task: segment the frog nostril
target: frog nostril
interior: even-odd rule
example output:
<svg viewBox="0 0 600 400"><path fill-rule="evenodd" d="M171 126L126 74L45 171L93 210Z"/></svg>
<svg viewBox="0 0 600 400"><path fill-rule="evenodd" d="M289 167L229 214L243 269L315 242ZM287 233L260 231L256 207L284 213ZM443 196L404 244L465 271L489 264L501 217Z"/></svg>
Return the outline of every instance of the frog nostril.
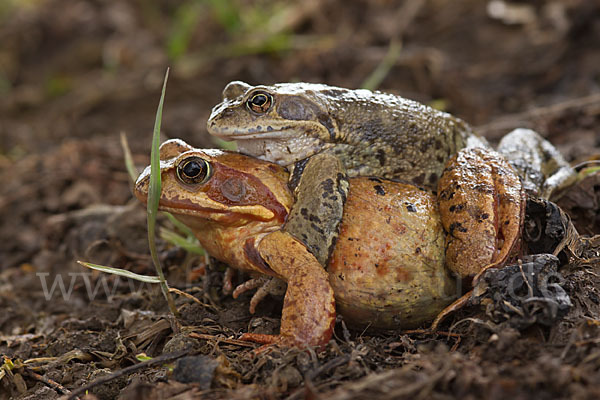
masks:
<svg viewBox="0 0 600 400"><path fill-rule="evenodd" d="M227 108L222 112L221 117L223 118L227 118L232 116L233 114L234 116L234 110L231 109L231 108Z"/></svg>

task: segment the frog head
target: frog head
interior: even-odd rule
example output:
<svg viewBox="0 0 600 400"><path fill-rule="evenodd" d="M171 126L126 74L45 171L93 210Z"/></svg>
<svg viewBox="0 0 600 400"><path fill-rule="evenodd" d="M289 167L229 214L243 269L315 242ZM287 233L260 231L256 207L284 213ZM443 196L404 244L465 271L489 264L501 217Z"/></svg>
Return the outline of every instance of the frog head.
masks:
<svg viewBox="0 0 600 400"><path fill-rule="evenodd" d="M286 83L269 86L251 86L241 81L235 81L228 84L223 91L223 101L214 107L206 127L210 133L225 140L236 141L240 152L248 154L283 165L289 165L306 158L334 145L340 135L336 121L331 116L328 104L335 93L347 90L320 84L298 83Z"/></svg>
<svg viewBox="0 0 600 400"><path fill-rule="evenodd" d="M265 235L280 228L287 216L293 200L293 196L287 185L288 175L283 167L236 153L219 150L195 149L180 140L169 140L160 147L161 191L158 210L170 212L173 216L191 229L203 248L212 256L236 268L261 273L272 273L257 254L256 247ZM147 167L137 180L134 191L137 198L143 203L147 202L150 180L150 167Z"/></svg>
<svg viewBox="0 0 600 400"><path fill-rule="evenodd" d="M158 210L170 212L187 225L193 227L205 226L207 222L214 222L225 226L240 225L241 221L256 221L278 225L284 221L293 200L292 196L286 184L288 175L282 167L236 153L212 149L195 149L180 140L169 140L160 147L160 165L162 188ZM135 194L143 203L147 201L150 173L150 166L137 179L135 187Z"/></svg>

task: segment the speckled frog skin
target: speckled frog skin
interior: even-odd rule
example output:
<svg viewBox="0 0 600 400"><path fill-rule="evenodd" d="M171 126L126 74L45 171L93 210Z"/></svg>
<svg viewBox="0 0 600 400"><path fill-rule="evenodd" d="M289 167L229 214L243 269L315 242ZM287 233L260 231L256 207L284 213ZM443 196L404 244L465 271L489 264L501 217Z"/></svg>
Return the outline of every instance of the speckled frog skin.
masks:
<svg viewBox="0 0 600 400"><path fill-rule="evenodd" d="M486 141L475 134L465 122L451 115L399 96L366 90L352 90L319 84L289 83L254 87L236 80L227 85L223 92L223 101L214 107L207 124L208 132L225 140L236 140L240 152L288 167L292 172L290 184L295 190L296 202L289 214L284 230L301 239L324 266L334 246L347 192L347 176L375 176L408 181L425 188L437 189L437 184L447 160L463 148L488 147ZM498 151L503 154L522 179L525 189L530 193L548 198L554 190L571 182L574 172L551 144L532 130L519 129L510 133L499 144Z"/></svg>

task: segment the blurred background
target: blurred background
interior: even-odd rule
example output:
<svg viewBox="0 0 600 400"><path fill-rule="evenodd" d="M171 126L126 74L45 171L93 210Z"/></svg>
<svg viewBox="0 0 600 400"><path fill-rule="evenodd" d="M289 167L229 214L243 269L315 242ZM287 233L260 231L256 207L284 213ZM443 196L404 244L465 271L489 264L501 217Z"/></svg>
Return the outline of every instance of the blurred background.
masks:
<svg viewBox="0 0 600 400"><path fill-rule="evenodd" d="M600 3L596 0L301 0L0 0L0 311L0 353L23 360L77 354L48 368L47 376L73 389L108 371L97 366L118 369L136 362L135 354L158 355L171 332L162 295L149 290L134 292L127 281L83 269L75 260L87 260L153 276L148 253L145 210L132 196L119 135L126 134L138 169L148 164L151 138L163 77L170 66L162 124L162 139L178 137L198 147L224 146L207 135L205 126L212 107L221 101L221 92L228 82L239 79L254 85L293 81L317 82L352 88L364 87L399 94L460 116L493 143L515 127L531 127L552 141L571 162L578 163L600 154ZM264 368L249 361L244 348L206 340L193 342L211 357L227 349L233 373L216 388L241 386L239 398L257 398L265 381L272 386L263 398L277 398L289 388L280 374L290 372L290 387L300 386L305 367L316 368L326 382L330 375L350 382L372 372L397 367L401 377L384 380L410 396L431 397L427 393L444 375L437 398L465 397L465 393L485 393L484 398L562 398L598 398L598 293L595 272L583 272L572 280L573 301L584 305L546 337L536 329L522 336L513 329L492 329L470 322L466 339L459 352L443 350L444 342L454 350L461 341L444 336L438 340L388 336L370 338L369 357L354 348L318 367L301 357L298 366L270 357ZM224 295L218 299L227 305L216 309L178 297L183 323L210 337L231 337L250 328L277 331L281 304L267 301L256 316L249 315L247 294L243 302ZM219 298L223 274L211 273L200 279L182 266L196 266L203 261L159 239L160 255L172 286L193 282L190 292L200 299ZM600 174L572 194L569 210L579 210L580 233L600 232ZM0 375L0 398L55 398L56 392L31 377L9 382ZM46 294L59 277L70 296ZM148 370L142 381L165 381L166 377ZM115 398L126 382L122 381L101 399ZM327 371L343 357L348 357L334 374ZM233 398L230 392L217 390L215 398ZM102 284L116 296L103 296ZM433 340L430 354L423 341ZM141 395L133 398L171 398Z"/></svg>
<svg viewBox="0 0 600 400"><path fill-rule="evenodd" d="M484 1L480 0L305 0L300 2L272 0L192 0L170 1L113 0L0 0L0 249L1 269L28 263L45 250L64 246L65 235L54 236L47 231L47 217L99 203L124 204L131 198L118 135L125 132L139 166L145 165L162 81L167 67L171 68L163 117L163 138L179 137L196 146L212 147L221 145L206 135L205 123L212 107L220 101L222 90L230 80L243 80L253 85L290 81L319 82L352 88L364 87L400 94L458 115L475 126L479 132L494 141L513 128L522 126L533 127L559 146L569 160L578 161L598 152L600 103L600 2L589 0Z"/></svg>

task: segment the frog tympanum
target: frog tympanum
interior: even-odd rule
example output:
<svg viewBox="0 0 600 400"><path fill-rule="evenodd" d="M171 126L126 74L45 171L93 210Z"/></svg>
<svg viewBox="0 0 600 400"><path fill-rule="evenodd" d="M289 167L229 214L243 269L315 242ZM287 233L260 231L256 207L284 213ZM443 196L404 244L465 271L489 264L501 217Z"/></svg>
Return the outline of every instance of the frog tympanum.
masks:
<svg viewBox="0 0 600 400"><path fill-rule="evenodd" d="M169 212L192 229L208 253L235 268L257 274L277 277L287 282L279 336L246 334L242 338L261 342L300 346L325 344L331 338L336 308L351 326L384 329L410 329L430 321L446 306L461 294L446 267L446 259L459 277L472 276L484 267L502 262L515 246L520 228L522 190L519 181L502 157L476 150L462 151L446 168L440 190L441 207L455 222L442 222L434 193L417 186L378 178L360 177L350 179L348 194L338 238L325 270L303 243L282 228L295 198L289 188L287 171L275 164L232 152L195 149L179 140L169 140L160 148L162 188L159 209ZM469 172L481 161L490 166L485 172L510 175L499 179L483 174L467 189L476 192L470 197L460 193L463 175L470 178ZM474 245L466 235L479 236L475 249L485 249L485 254L475 260L466 260L451 254ZM148 198L149 166L136 182L135 194L143 202ZM449 231L463 232L448 243L448 256L443 223ZM500 225L502 230L490 233Z"/></svg>
<svg viewBox="0 0 600 400"><path fill-rule="evenodd" d="M406 180L422 187L435 189L446 161L461 149L471 147L487 147L486 141L474 134L467 124L454 116L394 95L366 90L352 90L319 84L299 83L285 83L268 86L251 86L243 82L236 81L228 84L223 91L223 101L214 107L207 124L208 132L225 140L236 140L239 152L292 168L291 183L295 190L296 200L283 229L302 240L324 266L330 254L342 215L347 187L345 176L377 176L382 178ZM555 189L562 187L574 177L573 171L552 145L533 131L522 129L513 131L502 140L498 148L520 175L526 191L548 198Z"/></svg>

